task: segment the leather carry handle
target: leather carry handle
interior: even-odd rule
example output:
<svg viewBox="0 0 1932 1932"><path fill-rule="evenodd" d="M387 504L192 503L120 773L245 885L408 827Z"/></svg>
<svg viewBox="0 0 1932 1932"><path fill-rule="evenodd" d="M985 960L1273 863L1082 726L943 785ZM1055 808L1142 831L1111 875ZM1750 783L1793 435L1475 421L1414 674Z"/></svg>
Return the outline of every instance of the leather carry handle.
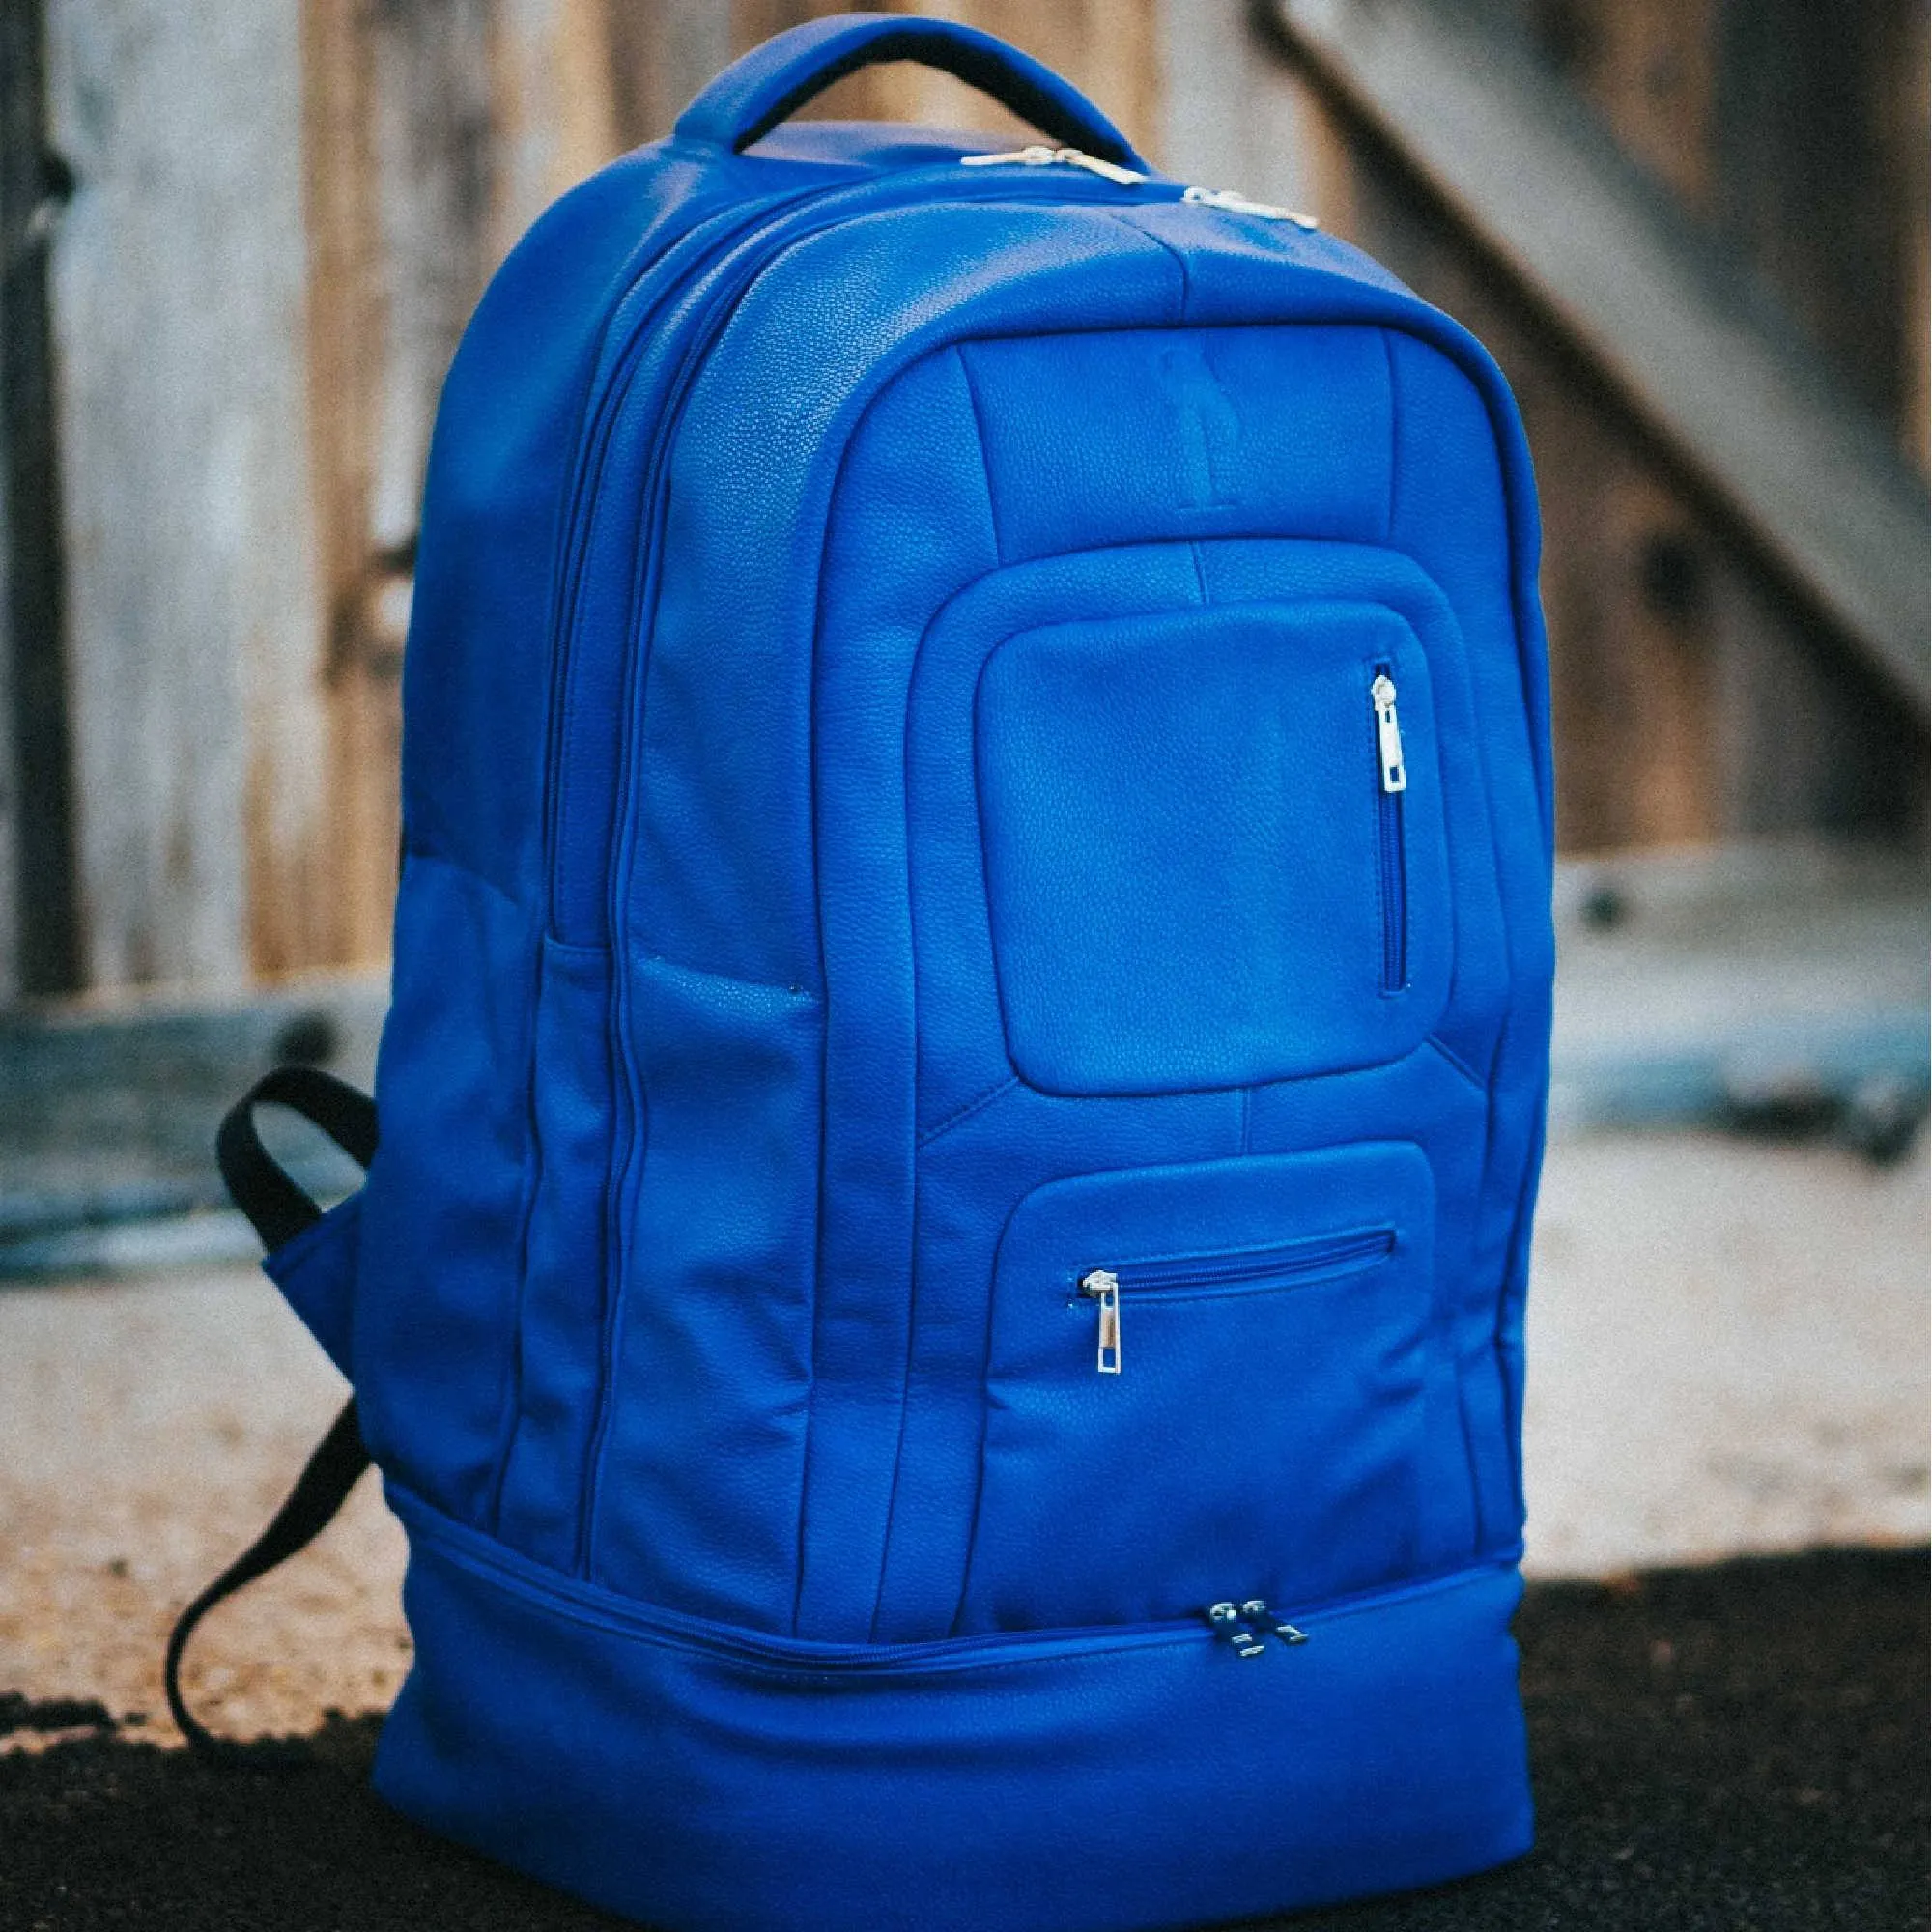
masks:
<svg viewBox="0 0 1932 1932"><path fill-rule="evenodd" d="M778 35L729 66L695 99L675 125L675 137L742 152L836 81L867 66L906 60L946 71L978 89L1059 142L1122 166L1148 168L1121 132L1091 101L1047 68L992 35L943 18L856 12L811 21Z"/></svg>

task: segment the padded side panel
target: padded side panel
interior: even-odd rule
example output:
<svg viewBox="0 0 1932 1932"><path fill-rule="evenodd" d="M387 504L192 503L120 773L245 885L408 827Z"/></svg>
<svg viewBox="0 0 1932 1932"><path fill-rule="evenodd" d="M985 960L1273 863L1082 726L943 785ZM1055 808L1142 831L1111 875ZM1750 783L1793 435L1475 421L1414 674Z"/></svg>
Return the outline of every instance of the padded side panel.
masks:
<svg viewBox="0 0 1932 1932"><path fill-rule="evenodd" d="M365 1437L381 1464L468 1521L485 1520L512 1393L515 1325L528 1172L528 1115L524 1074L529 1061L535 947L531 916L469 871L420 854L410 855L399 895L392 1008L384 1027L377 1073L381 1142L364 1189L353 1360Z"/></svg>

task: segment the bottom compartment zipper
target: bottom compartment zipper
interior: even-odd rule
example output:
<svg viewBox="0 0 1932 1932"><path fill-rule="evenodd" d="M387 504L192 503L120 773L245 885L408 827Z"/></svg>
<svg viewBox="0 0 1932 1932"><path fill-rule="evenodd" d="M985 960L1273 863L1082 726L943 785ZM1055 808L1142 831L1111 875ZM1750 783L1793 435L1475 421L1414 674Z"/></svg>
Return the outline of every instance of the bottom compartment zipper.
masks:
<svg viewBox="0 0 1932 1932"><path fill-rule="evenodd" d="M393 1481L386 1486L387 1498L412 1537L463 1570L553 1614L655 1643L782 1673L824 1674L951 1671L1187 1643L1219 1642L1247 1659L1269 1650L1264 1634L1293 1649L1317 1640L1322 1625L1421 1596L1455 1589L1504 1565L1484 1564L1346 1595L1297 1610L1294 1623L1278 1616L1260 1598L1217 1602L1189 1616L1127 1624L981 1634L895 1644L845 1644L761 1634L718 1620L639 1603L535 1564L482 1534L451 1520Z"/></svg>

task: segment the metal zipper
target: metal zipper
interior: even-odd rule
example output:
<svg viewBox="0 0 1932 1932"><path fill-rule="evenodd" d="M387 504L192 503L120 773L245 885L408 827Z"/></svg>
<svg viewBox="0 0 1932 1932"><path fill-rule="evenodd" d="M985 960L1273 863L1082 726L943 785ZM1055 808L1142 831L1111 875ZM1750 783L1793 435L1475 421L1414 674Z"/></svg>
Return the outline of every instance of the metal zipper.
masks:
<svg viewBox="0 0 1932 1932"><path fill-rule="evenodd" d="M1097 1650L1199 1641L1202 1622L1217 1636L1239 1625L1255 1640L1259 1622L1292 1648L1313 1639L1327 1623L1463 1587L1508 1565L1489 1560L1322 1600L1297 1610L1307 1630L1279 1619L1261 1599L1225 1600L1189 1615L1119 1624L1064 1627L1025 1632L1001 1631L892 1644L851 1644L772 1634L631 1599L536 1563L475 1528L455 1521L391 1478L384 1485L384 1495L412 1534L457 1567L525 1600L549 1614L564 1614L617 1634L790 1672L821 1673L913 1668L972 1668L983 1662L1089 1655Z"/></svg>
<svg viewBox="0 0 1932 1932"><path fill-rule="evenodd" d="M960 157L959 165L980 167L1011 164L1031 166L1062 165L1081 168L1122 185L1137 185L1152 179L1146 173L1105 160L1070 147L1055 147L1045 144L1031 144L1018 150L968 155Z"/></svg>
<svg viewBox="0 0 1932 1932"><path fill-rule="evenodd" d="M1407 780L1397 704L1397 690L1387 667L1378 667L1370 691L1377 738L1378 863L1382 918L1381 990L1386 994L1400 991L1407 980L1407 935L1406 872L1403 801Z"/></svg>
<svg viewBox="0 0 1932 1932"><path fill-rule="evenodd" d="M1307 1633L1270 1611L1265 1602L1258 1597L1239 1602L1224 1600L1208 1606L1203 1613L1211 1632L1244 1660L1264 1655L1267 1647L1259 1632L1264 1629L1288 1648L1296 1648L1310 1641Z"/></svg>
<svg viewBox="0 0 1932 1932"><path fill-rule="evenodd" d="M1119 1375L1121 1368L1119 1315L1119 1276L1112 1270L1094 1269L1082 1276L1079 1285L1081 1293L1096 1302L1098 1314L1097 1373Z"/></svg>
<svg viewBox="0 0 1932 1932"><path fill-rule="evenodd" d="M1319 220L1310 214L1281 206L1259 202L1232 189L1211 189L1189 185L1180 197L1183 202L1213 207L1231 213L1250 215L1268 220L1286 222L1305 232L1319 230Z"/></svg>
<svg viewBox="0 0 1932 1932"><path fill-rule="evenodd" d="M1087 1269L1078 1276L1077 1292L1095 1305L1098 1326L1096 1371L1102 1374L1121 1374L1121 1300L1123 1288L1179 1300L1282 1289L1314 1276L1356 1271L1374 1265L1395 1250L1396 1233L1385 1226L1266 1248Z"/></svg>
<svg viewBox="0 0 1932 1932"><path fill-rule="evenodd" d="M1126 186L1150 181L1148 174L1113 163L1072 148L1032 144L1017 150L961 156L960 165L981 167L1001 165L1050 166L1058 165L1081 168ZM1291 224L1306 232L1320 228L1318 218L1296 210L1257 201L1237 191L1187 185L1179 197L1182 202Z"/></svg>

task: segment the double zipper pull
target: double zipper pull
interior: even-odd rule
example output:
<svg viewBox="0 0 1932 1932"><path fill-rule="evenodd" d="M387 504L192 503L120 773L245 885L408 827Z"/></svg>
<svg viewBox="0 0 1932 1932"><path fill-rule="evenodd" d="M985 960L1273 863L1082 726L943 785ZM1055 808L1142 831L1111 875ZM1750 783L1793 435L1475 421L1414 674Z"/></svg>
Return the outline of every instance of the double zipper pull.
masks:
<svg viewBox="0 0 1932 1932"><path fill-rule="evenodd" d="M1081 1293L1095 1302L1098 1316L1097 1373L1118 1375L1121 1371L1119 1283L1117 1274L1109 1269L1093 1269L1083 1276L1078 1285Z"/></svg>
<svg viewBox="0 0 1932 1932"><path fill-rule="evenodd" d="M1231 1601L1223 1601L1208 1606L1204 1614L1211 1631L1244 1659L1263 1655L1264 1644L1245 1620L1242 1611Z"/></svg>
<svg viewBox="0 0 1932 1932"><path fill-rule="evenodd" d="M1308 1641L1307 1634L1286 1620L1273 1615L1264 1601L1258 1598L1244 1602L1239 1607L1239 1614L1257 1624L1264 1626L1287 1646L1295 1647Z"/></svg>
<svg viewBox="0 0 1932 1932"><path fill-rule="evenodd" d="M967 166L1021 165L1032 166L1069 166L1082 169L1122 185L1137 185L1150 179L1146 174L1100 158L1070 147L1054 147L1043 144L1033 144L1011 151L967 155L960 157L960 164Z"/></svg>
<svg viewBox="0 0 1932 1932"><path fill-rule="evenodd" d="M1288 208L1253 200L1234 190L1188 186L1180 198L1186 203L1211 207L1230 213L1245 214L1267 220L1286 222L1305 232L1317 230L1320 224L1316 217Z"/></svg>
<svg viewBox="0 0 1932 1932"><path fill-rule="evenodd" d="M1396 794L1406 789L1406 779L1402 738L1396 706L1396 687L1387 672L1378 672L1371 687L1371 696L1376 718L1381 788L1385 793Z"/></svg>

